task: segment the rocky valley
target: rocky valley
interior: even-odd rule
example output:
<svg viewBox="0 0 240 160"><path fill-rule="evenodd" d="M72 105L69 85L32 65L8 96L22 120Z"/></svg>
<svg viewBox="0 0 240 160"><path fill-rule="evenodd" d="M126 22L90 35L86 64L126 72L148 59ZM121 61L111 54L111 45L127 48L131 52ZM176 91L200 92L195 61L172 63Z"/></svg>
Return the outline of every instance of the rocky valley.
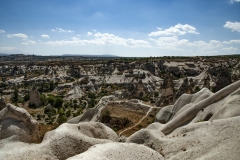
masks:
<svg viewBox="0 0 240 160"><path fill-rule="evenodd" d="M224 56L175 57L124 58L118 57L53 56L9 55L11 56L0 56L0 159L130 159L239 159L240 153L240 56L236 55Z"/></svg>

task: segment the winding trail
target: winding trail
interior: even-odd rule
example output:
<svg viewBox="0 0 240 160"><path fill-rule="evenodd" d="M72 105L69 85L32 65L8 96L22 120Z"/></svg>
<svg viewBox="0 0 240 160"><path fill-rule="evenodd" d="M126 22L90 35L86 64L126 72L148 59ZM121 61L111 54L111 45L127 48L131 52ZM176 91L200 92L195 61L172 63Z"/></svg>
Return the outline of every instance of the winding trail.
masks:
<svg viewBox="0 0 240 160"><path fill-rule="evenodd" d="M144 117L143 117L134 125L125 129L119 133L119 137L120 136L125 132L135 127L141 123L149 114L152 110L153 108L157 108L159 107L154 107L143 103L140 101L138 101L139 104L144 106L149 107L149 109L147 113L146 113Z"/></svg>

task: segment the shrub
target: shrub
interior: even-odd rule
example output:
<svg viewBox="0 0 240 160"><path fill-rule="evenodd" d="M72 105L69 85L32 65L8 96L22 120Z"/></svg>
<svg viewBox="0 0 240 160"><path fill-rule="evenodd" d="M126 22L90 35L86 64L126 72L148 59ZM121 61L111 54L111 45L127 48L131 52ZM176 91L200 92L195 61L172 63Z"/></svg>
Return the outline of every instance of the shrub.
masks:
<svg viewBox="0 0 240 160"><path fill-rule="evenodd" d="M88 106L89 108L93 108L97 102L95 99L90 99L88 102Z"/></svg>
<svg viewBox="0 0 240 160"><path fill-rule="evenodd" d="M63 99L59 97L55 99L55 104L53 105L57 108L58 108L62 107L63 101Z"/></svg>
<svg viewBox="0 0 240 160"><path fill-rule="evenodd" d="M89 91L88 96L89 98L94 99L96 98L95 94L90 92Z"/></svg>
<svg viewBox="0 0 240 160"><path fill-rule="evenodd" d="M29 94L25 94L24 96L24 100L25 102L29 100L30 98Z"/></svg>
<svg viewBox="0 0 240 160"><path fill-rule="evenodd" d="M61 124L67 121L67 118L63 115L62 115L58 117L58 123Z"/></svg>
<svg viewBox="0 0 240 160"><path fill-rule="evenodd" d="M71 115L71 110L69 108L66 113L66 117L70 117Z"/></svg>
<svg viewBox="0 0 240 160"><path fill-rule="evenodd" d="M74 98L73 103L77 103L77 100L75 99Z"/></svg>
<svg viewBox="0 0 240 160"><path fill-rule="evenodd" d="M75 117L81 114L82 114L82 108L78 108L77 112L75 113L73 113L73 117Z"/></svg>
<svg viewBox="0 0 240 160"><path fill-rule="evenodd" d="M70 102L66 102L65 104L64 102L64 107L67 108L68 108L70 104L68 103Z"/></svg>
<svg viewBox="0 0 240 160"><path fill-rule="evenodd" d="M41 105L45 105L47 100L45 95L43 93L42 95L41 93L40 98Z"/></svg>
<svg viewBox="0 0 240 160"><path fill-rule="evenodd" d="M17 87L14 87L14 92L12 96L12 100L13 102L17 102L18 100L18 92L19 92Z"/></svg>
<svg viewBox="0 0 240 160"><path fill-rule="evenodd" d="M124 117L123 120L123 126L126 127L130 122L130 120L126 117Z"/></svg>
<svg viewBox="0 0 240 160"><path fill-rule="evenodd" d="M47 100L49 104L50 103L53 107L55 102L55 97L51 96L48 96Z"/></svg>
<svg viewBox="0 0 240 160"><path fill-rule="evenodd" d="M111 120L112 119L110 115L110 111L108 110L104 110L106 111L103 111L101 118L101 122L104 123L109 123Z"/></svg>
<svg viewBox="0 0 240 160"><path fill-rule="evenodd" d="M41 120L41 115L39 114L37 114L37 120Z"/></svg>
<svg viewBox="0 0 240 160"><path fill-rule="evenodd" d="M63 109L64 108L59 108L58 112L59 116L61 116L65 115L65 113Z"/></svg>

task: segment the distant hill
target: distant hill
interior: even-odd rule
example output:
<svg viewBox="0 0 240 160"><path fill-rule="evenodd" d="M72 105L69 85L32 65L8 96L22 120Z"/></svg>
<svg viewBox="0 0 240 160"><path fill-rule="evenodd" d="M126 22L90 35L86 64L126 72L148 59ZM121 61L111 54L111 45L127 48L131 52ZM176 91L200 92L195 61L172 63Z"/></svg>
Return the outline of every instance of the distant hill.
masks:
<svg viewBox="0 0 240 160"><path fill-rule="evenodd" d="M64 54L61 56L76 56L89 57L120 57L118 56L108 54L98 55L88 55L74 54Z"/></svg>
<svg viewBox="0 0 240 160"><path fill-rule="evenodd" d="M0 56L9 56L11 54L1 53L0 52Z"/></svg>
<svg viewBox="0 0 240 160"><path fill-rule="evenodd" d="M85 55L77 54L65 54L61 55L52 55L57 57L61 56L65 56L65 57L69 56L73 56L86 57L114 57L112 58L116 57L120 57L118 56L108 54L98 55L87 55L83 54ZM24 55L29 56L29 54L14 54L0 53L0 56L8 56L12 55L10 56L19 55ZM37 54L36 56L38 56Z"/></svg>

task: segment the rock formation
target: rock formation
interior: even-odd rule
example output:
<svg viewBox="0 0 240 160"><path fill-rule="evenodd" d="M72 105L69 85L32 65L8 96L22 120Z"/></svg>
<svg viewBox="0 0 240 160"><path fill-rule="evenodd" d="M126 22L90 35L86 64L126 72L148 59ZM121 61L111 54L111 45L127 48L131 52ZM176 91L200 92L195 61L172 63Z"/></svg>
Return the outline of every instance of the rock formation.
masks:
<svg viewBox="0 0 240 160"><path fill-rule="evenodd" d="M171 134L165 135L158 129L162 127L160 123L154 123L145 129L143 129L129 137L127 141L129 143L133 143L142 144L151 148L159 152L166 159L184 159L182 160L192 159L238 159L240 155L239 151L240 147L239 143L240 143L239 131L240 123L240 116L232 118L226 119L221 119L210 122L210 121L195 123L190 124L179 128L172 132Z"/></svg>
<svg viewBox="0 0 240 160"><path fill-rule="evenodd" d="M166 75L166 77L164 79L163 83L161 87L160 95L157 100L155 104L157 106L161 107L167 105L165 104L170 104L174 102L174 86L173 79L172 75Z"/></svg>
<svg viewBox="0 0 240 160"><path fill-rule="evenodd" d="M43 140L40 144L30 144L18 142L9 142L5 140L0 143L0 157L4 157L4 159L19 159L19 157L22 159L58 159L63 160L86 151L87 149L96 144L114 142L118 141L118 137L115 132L106 126L100 123L96 123L84 122L86 123L72 124L67 123L60 126L55 130L46 133ZM11 148L11 150L8 149Z"/></svg>
<svg viewBox="0 0 240 160"><path fill-rule="evenodd" d="M175 98L173 99L178 99L182 94L187 93L193 93L193 89L192 86L194 85L191 85L187 77L186 76L183 80L183 82L179 88L176 92L175 94Z"/></svg>
<svg viewBox="0 0 240 160"><path fill-rule="evenodd" d="M40 105L40 94L34 86L32 89L33 90L31 90L29 95L30 97L29 105L36 106L34 107L39 107Z"/></svg>
<svg viewBox="0 0 240 160"><path fill-rule="evenodd" d="M14 106L10 104L8 104L5 108L0 111L0 139L11 138L18 141L27 142L31 143L34 142L38 142L39 140L38 127L38 123L25 109Z"/></svg>
<svg viewBox="0 0 240 160"><path fill-rule="evenodd" d="M163 122L167 122L166 124L156 123L151 124L145 129L138 131L128 138L127 142L143 144L153 149L158 151L167 159L194 159L198 158L203 159L238 159L240 146L239 147L240 138L239 140L240 105L239 101L240 91L240 81L238 81L213 94L206 88L195 94L191 95L183 94L173 106L164 107L156 116L157 120Z"/></svg>
<svg viewBox="0 0 240 160"><path fill-rule="evenodd" d="M106 143L104 144L100 144L92 146L92 147L85 152L83 153L70 158L67 160L80 160L78 159L85 160L91 160L95 159L100 160L123 160L130 159L145 160L149 159L156 160L164 160L163 156L156 151L142 145L138 145L133 143Z"/></svg>

